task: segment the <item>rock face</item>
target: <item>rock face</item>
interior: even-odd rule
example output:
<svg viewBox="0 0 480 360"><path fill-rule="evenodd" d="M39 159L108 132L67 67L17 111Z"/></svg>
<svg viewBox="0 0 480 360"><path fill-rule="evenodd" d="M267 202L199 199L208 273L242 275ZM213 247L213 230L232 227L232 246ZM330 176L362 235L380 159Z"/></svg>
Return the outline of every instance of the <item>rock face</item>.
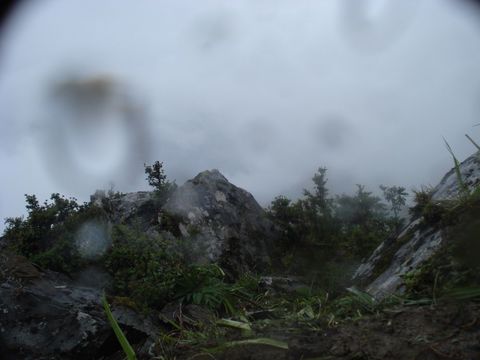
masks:
<svg viewBox="0 0 480 360"><path fill-rule="evenodd" d="M461 191L458 182L455 168L452 168L443 178L433 191L432 196L432 200L441 200L452 199L460 195ZM471 190L480 184L480 153L476 153L461 163L460 169L463 181L467 187Z"/></svg>
<svg viewBox="0 0 480 360"><path fill-rule="evenodd" d="M109 215L112 223L130 224L153 236L161 235L177 251L183 253L190 262L199 264L211 262L217 262L232 275L248 271L261 271L267 268L271 262L269 251L276 235L273 223L267 219L265 212L250 193L232 184L217 170L210 170L201 173L173 191L163 205L153 192L139 192L115 195L108 197L103 193L98 191L90 198L93 203L104 208Z"/></svg>
<svg viewBox="0 0 480 360"><path fill-rule="evenodd" d="M201 172L193 179L176 189L161 211L177 218L179 232L187 241L188 248L186 250L190 254L193 262L218 262L226 269L234 273L238 273L248 270L263 270L270 264L269 249L274 237L273 224L267 219L264 211L250 193L233 185L217 170Z"/></svg>
<svg viewBox="0 0 480 360"><path fill-rule="evenodd" d="M0 256L0 344L2 359L71 359L112 358L121 354L121 349L106 319L100 300L102 289L95 287L79 286L66 276L50 271L40 271L23 257L4 252ZM129 339L133 339L140 355L145 354L154 340L151 336L157 332L152 322L128 308L114 305L111 310L119 323L129 335Z"/></svg>
<svg viewBox="0 0 480 360"><path fill-rule="evenodd" d="M354 276L354 281L364 286L365 290L375 297L380 298L397 291L402 291L402 276L411 271L416 269L437 252L445 242L447 232L439 225L425 225L421 216L412 220L399 235L385 240L364 263L359 266ZM461 188L458 183L456 172L454 168L445 175L441 181L432 191L432 200L436 201L453 199L461 194ZM460 164L460 171L465 184L471 191L480 184L480 154L476 153Z"/></svg>
<svg viewBox="0 0 480 360"><path fill-rule="evenodd" d="M146 205L154 200L154 192L141 191L123 194L115 194L112 196L107 196L103 190L96 190L95 194L91 195L90 200L94 205L105 208L111 215L111 220L115 223L123 223L138 215L139 211Z"/></svg>

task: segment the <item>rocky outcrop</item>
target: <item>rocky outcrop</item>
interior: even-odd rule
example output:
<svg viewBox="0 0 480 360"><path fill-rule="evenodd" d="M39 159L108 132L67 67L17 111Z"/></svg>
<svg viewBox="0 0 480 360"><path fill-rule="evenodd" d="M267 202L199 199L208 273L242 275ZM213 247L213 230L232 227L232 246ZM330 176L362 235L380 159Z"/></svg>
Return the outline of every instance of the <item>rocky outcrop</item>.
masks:
<svg viewBox="0 0 480 360"><path fill-rule="evenodd" d="M408 224L398 236L394 236L384 241L365 262L360 265L354 276L354 281L363 286L367 292L376 297L380 298L392 293L403 290L403 282L402 277L409 272L416 269L435 254L445 242L448 231L441 223L430 224L426 223L422 216L417 216ZM432 191L432 201L453 200L460 195L462 191L458 181L456 172L454 168L445 175L441 181ZM476 153L461 163L460 170L463 181L470 191L480 185L480 154Z"/></svg>
<svg viewBox="0 0 480 360"><path fill-rule="evenodd" d="M107 322L100 300L102 289L98 287L91 287L81 281L76 283L67 276L50 271L41 271L22 256L4 252L0 256L0 344L2 359L64 359L121 358L121 350L113 332ZM153 322L125 306L113 305L111 310L136 348L140 358L147 353L154 341L153 337L157 331ZM92 279L92 272L88 275ZM101 281L98 285L104 285Z"/></svg>
<svg viewBox="0 0 480 360"><path fill-rule="evenodd" d="M113 223L130 224L155 238L159 235L169 243L173 250L183 253L190 263L200 263L217 262L232 275L250 271L261 271L267 269L271 261L269 251L276 235L273 224L267 218L265 212L250 193L232 184L217 170L210 170L201 173L173 191L167 198L166 202L159 199L154 192L139 192L109 196L97 191L91 198L91 202L105 209Z"/></svg>
<svg viewBox="0 0 480 360"><path fill-rule="evenodd" d="M232 184L217 170L202 172L175 190L162 209L161 219L166 214L175 218L182 237L187 240L187 251L193 262L218 262L227 270L236 274L250 270L260 271L268 267L270 260L269 254L270 244L274 238L273 224L267 219L265 212L250 193Z"/></svg>
<svg viewBox="0 0 480 360"><path fill-rule="evenodd" d="M191 263L218 262L231 276L247 271L260 271L267 268L270 262L269 252L270 244L275 235L272 223L267 219L264 211L250 193L233 185L217 170L203 172L173 191L166 202L162 203L154 192L140 192L125 194L109 194L98 192L92 196L91 202L104 210L107 226L103 237L110 233L110 225L115 224L138 227L155 240L160 233L177 250L182 251ZM100 300L103 289L109 289L112 280L99 264L87 266L71 277L51 271L38 268L23 257L12 253L5 248L0 254L0 346L2 359L88 359L93 358L112 359L121 358L121 349L106 318ZM158 333L157 322L143 316L118 299L111 298L112 311L140 358L150 358L147 354L153 344ZM97 240L96 232L89 228L84 231L85 238Z"/></svg>
<svg viewBox="0 0 480 360"><path fill-rule="evenodd" d="M103 208L108 212L113 223L125 223L129 221L133 218L139 218L144 207L149 207L155 199L155 192L141 191L129 193L116 193L107 195L104 190L97 190L90 198L91 203L95 205ZM154 216L157 214L150 214Z"/></svg>
<svg viewBox="0 0 480 360"><path fill-rule="evenodd" d="M453 199L461 195L461 188L458 183L457 175L453 167L443 178L439 184L433 189L432 196L433 201ZM461 163L460 169L462 180L469 190L472 190L480 184L480 152L469 157Z"/></svg>

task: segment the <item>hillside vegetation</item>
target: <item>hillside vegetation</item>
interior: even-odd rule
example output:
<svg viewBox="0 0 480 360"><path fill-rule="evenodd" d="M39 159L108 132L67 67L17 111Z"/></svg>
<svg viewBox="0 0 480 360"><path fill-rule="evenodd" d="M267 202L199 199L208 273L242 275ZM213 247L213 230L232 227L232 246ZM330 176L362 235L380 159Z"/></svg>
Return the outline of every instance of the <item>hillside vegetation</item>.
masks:
<svg viewBox="0 0 480 360"><path fill-rule="evenodd" d="M100 297L105 290L107 303L103 302L111 325L116 327L115 316L138 357L162 359L210 358L227 359L319 358L326 359L367 359L474 358L480 351L475 342L480 333L480 309L475 300L480 297L479 257L480 213L480 186L473 184L459 196L448 200L435 200L433 188L416 191L410 213L416 229L441 231L445 240L426 261L404 273L399 291L377 298L359 289L368 282L352 281L352 276L360 263L380 251L382 256L376 258L369 282L380 276L398 256L397 251L411 239L402 234L410 223L399 215L406 203L407 191L401 186L381 186L382 199L359 184L353 194L330 195L327 184L327 170L321 167L313 176L313 185L298 201L279 196L263 211L249 194L233 186L217 171L202 173L182 187L168 181L160 161L144 168L153 192L133 196L112 191L83 204L55 193L43 204L33 195L26 195L27 217L8 218L1 242L0 280L5 291L1 305L9 314L2 322L2 327L27 328L32 294L45 294L46 281L56 289L69 289L71 295L48 293L68 313L80 306L76 318L81 330L89 320L85 336L64 349L59 358L94 358L113 359L123 353L101 309ZM38 333L21 337L2 334L0 338L10 357L51 356L56 350L51 348L37 349ZM35 295L34 318L44 316L44 323L51 321L39 305L46 301ZM77 305L73 293L87 291L90 306ZM21 311L9 307L18 296L26 298Z"/></svg>

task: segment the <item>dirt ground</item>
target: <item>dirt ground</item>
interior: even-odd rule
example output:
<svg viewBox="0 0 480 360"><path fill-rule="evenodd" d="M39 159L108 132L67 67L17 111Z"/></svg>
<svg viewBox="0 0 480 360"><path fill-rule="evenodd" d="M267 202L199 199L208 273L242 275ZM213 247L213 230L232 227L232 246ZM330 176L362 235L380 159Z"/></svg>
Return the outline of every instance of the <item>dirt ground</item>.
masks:
<svg viewBox="0 0 480 360"><path fill-rule="evenodd" d="M310 334L290 340L288 358L293 359L321 358L342 359L413 359L417 360L442 359L480 359L480 306L476 304L457 304L392 309L384 313L352 322L348 322L335 328L328 329L316 334Z"/></svg>
<svg viewBox="0 0 480 360"><path fill-rule="evenodd" d="M480 304L470 303L454 303L438 305L394 308L375 315L343 322L334 326L327 326L320 330L299 329L295 335L290 335L287 341L289 346L288 350L275 349L270 347L253 345L230 348L219 354L206 354L201 351L185 353L180 358L244 360L273 360L288 359L319 360L323 359L388 360L443 360L447 359L464 360L480 360ZM282 333L282 329L276 328L276 334Z"/></svg>

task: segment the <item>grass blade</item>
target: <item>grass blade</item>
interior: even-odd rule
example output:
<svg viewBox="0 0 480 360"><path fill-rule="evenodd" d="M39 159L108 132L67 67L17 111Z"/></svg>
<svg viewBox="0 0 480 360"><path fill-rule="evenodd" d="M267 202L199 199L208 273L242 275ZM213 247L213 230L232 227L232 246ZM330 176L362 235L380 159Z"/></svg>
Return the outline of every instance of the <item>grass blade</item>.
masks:
<svg viewBox="0 0 480 360"><path fill-rule="evenodd" d="M104 310L107 316L109 322L128 360L135 360L137 359L134 351L123 332L119 326L112 313L109 305L106 299L105 294L103 294L101 299Z"/></svg>
<svg viewBox="0 0 480 360"><path fill-rule="evenodd" d="M227 327L241 330L242 334L246 337L251 336L253 333L251 326L247 323L228 319L220 319L215 323L219 326Z"/></svg>
<svg viewBox="0 0 480 360"><path fill-rule="evenodd" d="M232 347L246 345L265 345L284 350L288 350L288 343L278 340L267 338L258 338L256 339L250 339L234 341L226 342L214 348L206 349L209 353L215 352L219 352Z"/></svg>
<svg viewBox="0 0 480 360"><path fill-rule="evenodd" d="M472 287L468 288L460 288L454 289L445 294L446 297L449 298L457 300L468 300L480 297L480 287Z"/></svg>
<svg viewBox="0 0 480 360"><path fill-rule="evenodd" d="M467 137L467 138L477 149L478 150L480 151L480 146L467 134L464 135Z"/></svg>
<svg viewBox="0 0 480 360"><path fill-rule="evenodd" d="M458 184L460 187L463 194L467 194L468 193L468 189L463 180L460 169L460 163L456 157L455 156L452 149L449 144L445 138L443 138L446 146L453 159L454 163L455 171L457 178Z"/></svg>
<svg viewBox="0 0 480 360"><path fill-rule="evenodd" d="M354 300L358 302L367 307L372 307L376 305L376 300L369 294L365 292L359 290L353 287L352 287L345 289L353 295Z"/></svg>
<svg viewBox="0 0 480 360"><path fill-rule="evenodd" d="M217 325L227 327L234 328L242 330L250 331L252 330L250 325L247 323L242 322L228 319L220 319L216 321Z"/></svg>

